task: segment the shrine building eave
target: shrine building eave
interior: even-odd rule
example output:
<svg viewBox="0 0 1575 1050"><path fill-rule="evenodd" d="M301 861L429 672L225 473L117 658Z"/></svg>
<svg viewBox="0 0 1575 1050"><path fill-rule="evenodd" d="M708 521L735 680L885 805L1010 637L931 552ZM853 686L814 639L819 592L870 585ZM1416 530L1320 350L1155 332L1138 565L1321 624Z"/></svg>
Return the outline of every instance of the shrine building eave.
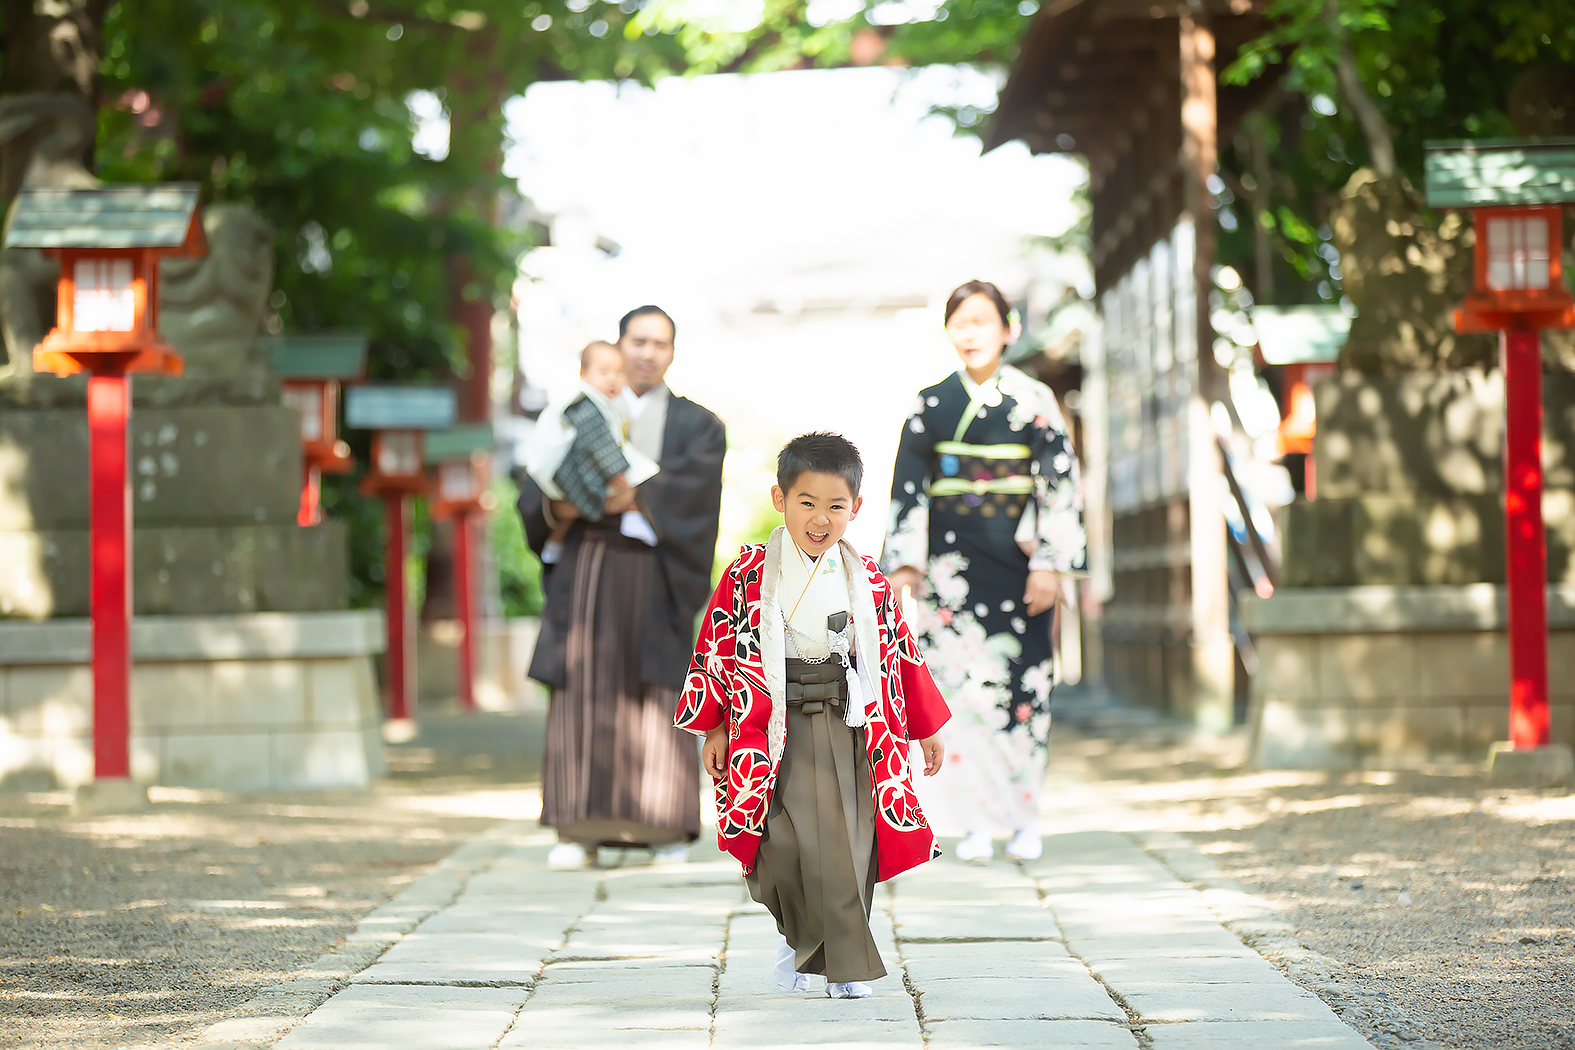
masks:
<svg viewBox="0 0 1575 1050"><path fill-rule="evenodd" d="M986 150L1021 139L1033 153L1082 154L1089 167L1092 205L1092 254L1097 285L1103 287L1170 230L1186 211L1186 161L1183 155L1181 18L1186 15L1208 27L1216 46L1214 61L1217 95L1211 120L1214 142L1228 142L1243 116L1266 95L1276 78L1269 74L1243 87L1218 84L1217 73L1233 60L1242 45L1264 32L1264 0L1047 0L1030 24L983 139Z"/></svg>

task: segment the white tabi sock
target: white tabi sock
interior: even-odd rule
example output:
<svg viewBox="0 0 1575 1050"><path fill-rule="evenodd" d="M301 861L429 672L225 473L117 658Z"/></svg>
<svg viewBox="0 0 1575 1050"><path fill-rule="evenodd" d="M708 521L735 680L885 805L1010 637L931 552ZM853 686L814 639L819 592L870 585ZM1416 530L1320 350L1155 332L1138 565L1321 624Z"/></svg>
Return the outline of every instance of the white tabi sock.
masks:
<svg viewBox="0 0 1575 1050"><path fill-rule="evenodd" d="M773 968L775 983L785 991L809 991L812 975L796 972L796 952L779 932L779 942Z"/></svg>

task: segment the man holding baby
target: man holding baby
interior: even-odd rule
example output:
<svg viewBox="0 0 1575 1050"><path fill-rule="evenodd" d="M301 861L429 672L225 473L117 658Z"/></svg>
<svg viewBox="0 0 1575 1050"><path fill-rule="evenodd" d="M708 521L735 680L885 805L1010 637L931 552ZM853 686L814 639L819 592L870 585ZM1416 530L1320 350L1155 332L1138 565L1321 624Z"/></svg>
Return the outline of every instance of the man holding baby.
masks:
<svg viewBox="0 0 1575 1050"><path fill-rule="evenodd" d="M552 690L546 733L542 824L555 828L561 840L548 859L553 867L576 867L593 859L596 846L649 847L658 862L682 861L700 829L698 755L692 738L671 725L692 650L694 618L709 597L719 512L726 429L713 412L668 390L664 378L674 356L675 324L658 306L642 306L621 318L616 348L622 360L589 346L581 361L584 389L549 421L567 434L555 463L530 471L518 504L530 546L550 567L540 633L529 674ZM600 516L583 499L587 478L607 478ZM620 363L626 384L620 393L608 375ZM585 445L597 452L576 460Z"/></svg>

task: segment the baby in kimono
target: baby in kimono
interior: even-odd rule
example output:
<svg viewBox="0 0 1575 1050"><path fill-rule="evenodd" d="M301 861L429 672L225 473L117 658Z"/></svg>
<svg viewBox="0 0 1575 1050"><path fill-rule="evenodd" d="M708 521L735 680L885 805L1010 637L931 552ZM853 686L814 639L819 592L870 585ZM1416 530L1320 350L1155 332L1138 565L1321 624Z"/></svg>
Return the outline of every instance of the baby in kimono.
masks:
<svg viewBox="0 0 1575 1050"><path fill-rule="evenodd" d="M937 732L951 715L920 655L891 586L872 560L860 556L842 537L861 507L862 464L856 448L840 435L812 432L789 441L779 455L772 503L785 519L765 544L746 546L724 574L704 615L675 724L704 737L702 767L716 782L720 846L741 861L750 894L773 914L782 937L775 966L776 981L788 991L816 991L837 998L862 998L886 972L868 923L875 884L932 858L938 850L912 788L909 739L917 740L927 776L938 772L944 752Z"/></svg>
<svg viewBox="0 0 1575 1050"><path fill-rule="evenodd" d="M567 401L549 407L540 420L527 452L526 470L549 498L572 503L580 517L593 521L601 520L607 495L642 484L658 472L658 465L628 444L626 437L628 418L621 399L625 384L623 353L613 344L594 340L581 351L580 385ZM570 523L564 521L550 539L561 540Z"/></svg>

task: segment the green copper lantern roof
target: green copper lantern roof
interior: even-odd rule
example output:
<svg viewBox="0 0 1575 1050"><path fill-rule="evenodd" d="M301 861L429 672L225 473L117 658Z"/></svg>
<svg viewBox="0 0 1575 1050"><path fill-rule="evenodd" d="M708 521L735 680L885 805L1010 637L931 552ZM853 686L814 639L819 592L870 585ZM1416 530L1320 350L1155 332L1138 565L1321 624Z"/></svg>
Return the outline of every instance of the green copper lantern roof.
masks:
<svg viewBox="0 0 1575 1050"><path fill-rule="evenodd" d="M490 452L495 445L492 424L474 424L461 426L428 434L425 444L425 458L427 463L435 463L468 459L477 451Z"/></svg>
<svg viewBox="0 0 1575 1050"><path fill-rule="evenodd" d="M19 193L6 220L4 248L106 249L179 248L186 244L198 203L199 187L194 182L148 185L117 185L86 189L27 188Z"/></svg>
<svg viewBox="0 0 1575 1050"><path fill-rule="evenodd" d="M1336 362L1348 336L1352 319L1337 305L1306 305L1289 307L1255 306L1248 309L1265 363L1275 365L1327 362Z"/></svg>
<svg viewBox="0 0 1575 1050"><path fill-rule="evenodd" d="M442 431L454 426L457 408L457 396L453 387L382 384L352 386L345 392L345 426L354 429L400 429Z"/></svg>
<svg viewBox="0 0 1575 1050"><path fill-rule="evenodd" d="M1433 141L1426 144L1425 170L1426 198L1429 206L1444 208L1555 205L1575 202L1575 139L1488 139L1459 141Z"/></svg>
<svg viewBox="0 0 1575 1050"><path fill-rule="evenodd" d="M352 379L361 376L366 361L368 340L364 333L353 331L338 331L307 334L264 337L259 340L259 347L269 359L278 375L287 379Z"/></svg>

